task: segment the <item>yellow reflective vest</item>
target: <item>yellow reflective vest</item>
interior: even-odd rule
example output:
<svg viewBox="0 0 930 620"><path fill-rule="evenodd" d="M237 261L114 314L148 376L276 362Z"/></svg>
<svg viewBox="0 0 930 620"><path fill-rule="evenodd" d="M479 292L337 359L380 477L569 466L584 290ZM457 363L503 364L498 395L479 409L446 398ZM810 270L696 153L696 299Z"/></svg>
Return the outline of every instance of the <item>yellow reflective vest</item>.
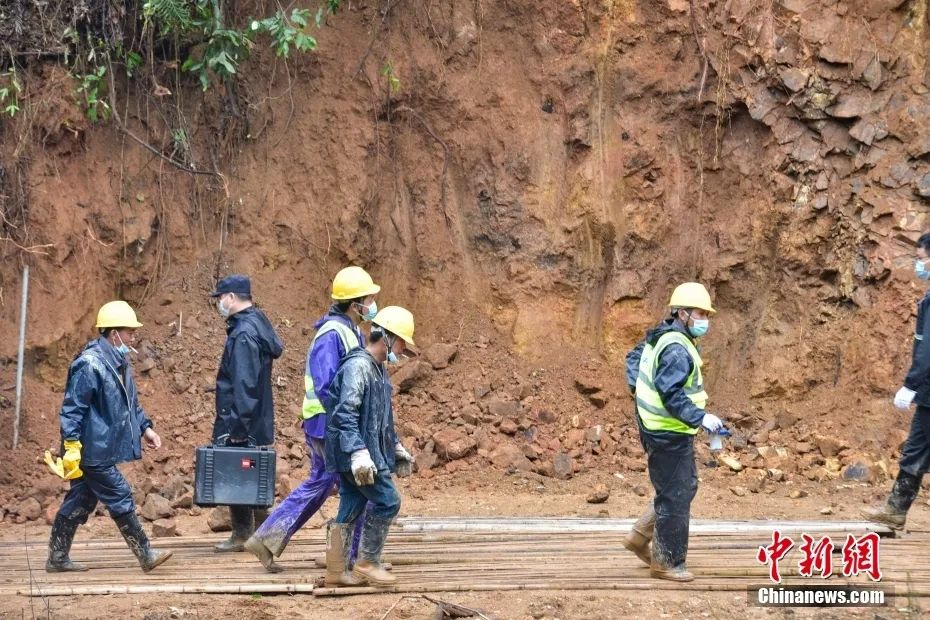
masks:
<svg viewBox="0 0 930 620"><path fill-rule="evenodd" d="M697 349L688 337L678 331L668 331L661 336L653 346L646 342L641 355L635 393L638 414L646 430L653 431L667 431L695 435L699 429L689 426L668 412L654 383L655 375L660 355L665 348L674 343L685 347L693 361L693 369L684 386L684 390L689 399L701 410L705 410L708 397L704 387L701 369L703 362Z"/></svg>
<svg viewBox="0 0 930 620"><path fill-rule="evenodd" d="M310 347L311 352L319 337L330 332L336 332L345 353L360 345L358 337L352 329L337 320L330 320L323 324L315 335ZM316 393L312 376L310 372L309 359L305 371L305 395L302 408L302 418L306 420L325 412L323 405Z"/></svg>

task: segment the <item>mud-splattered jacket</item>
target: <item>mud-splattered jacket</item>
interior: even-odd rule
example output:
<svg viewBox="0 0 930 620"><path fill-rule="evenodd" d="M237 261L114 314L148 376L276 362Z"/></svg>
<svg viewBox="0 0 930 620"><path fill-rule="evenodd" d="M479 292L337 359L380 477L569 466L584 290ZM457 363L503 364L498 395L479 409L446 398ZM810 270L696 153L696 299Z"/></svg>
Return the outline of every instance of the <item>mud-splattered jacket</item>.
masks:
<svg viewBox="0 0 930 620"><path fill-rule="evenodd" d="M338 397L328 421L325 440L325 457L327 470L335 472L351 472L351 453L367 448L378 472L393 472L395 468L395 446L397 442L391 405L392 387L384 365L377 362L365 348L358 347L351 350L344 358L332 382L330 392Z"/></svg>
<svg viewBox="0 0 930 620"><path fill-rule="evenodd" d="M227 337L216 381L216 416L213 432L214 441L227 434L230 439L253 439L256 445L271 445L274 441L274 414L271 379L272 363L283 353L283 345L264 313L253 305L230 316L227 320Z"/></svg>
<svg viewBox="0 0 930 620"><path fill-rule="evenodd" d="M305 386L307 391L305 396L303 417L305 418L304 427L307 433L313 438L324 438L327 424L327 419L337 399L330 391L332 381L342 359L347 352L338 331L334 330L319 334L320 330L330 321L336 321L351 330L360 346L365 347L365 339L358 327L348 315L339 311L337 306L333 305L326 316L322 317L314 326L319 335L315 337L307 354L305 374ZM322 405L324 412L311 412L308 404L316 400Z"/></svg>
<svg viewBox="0 0 930 620"><path fill-rule="evenodd" d="M914 401L917 405L930 406L930 291L918 302L917 311L916 326L912 351L912 362L904 382L904 386L916 392Z"/></svg>
<svg viewBox="0 0 930 620"><path fill-rule="evenodd" d="M121 354L105 339L101 337L88 343L72 362L69 368L64 399L59 413L62 440L79 439L82 445L81 454L82 465L95 466L109 466L124 462L141 459L142 453L141 435L153 425L138 402L138 395L129 360Z"/></svg>
<svg viewBox="0 0 930 620"><path fill-rule="evenodd" d="M672 343L665 347L659 357L654 379L654 384L662 399L662 403L669 413L689 426L696 428L700 426L705 412L694 404L683 388L694 368L694 361L683 345ZM631 392L635 391L636 381L639 374L639 363L642 352L647 342L654 345L662 335L670 331L677 331L689 337L680 324L671 319L667 319L647 333L645 339L639 343L628 354L626 360L626 372L627 382ZM678 440L682 434L662 431L650 431L640 426L642 431L650 435Z"/></svg>

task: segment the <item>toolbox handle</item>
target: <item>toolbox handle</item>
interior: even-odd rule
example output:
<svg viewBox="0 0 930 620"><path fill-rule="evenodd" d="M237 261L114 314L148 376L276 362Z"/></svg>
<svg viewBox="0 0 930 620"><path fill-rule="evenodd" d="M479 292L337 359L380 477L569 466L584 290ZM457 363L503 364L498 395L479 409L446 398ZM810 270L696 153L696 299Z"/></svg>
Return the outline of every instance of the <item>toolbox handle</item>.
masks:
<svg viewBox="0 0 930 620"><path fill-rule="evenodd" d="M214 446L229 446L229 441L230 435L227 433L216 438L213 443ZM250 435L247 438L247 447L257 447L256 442L254 437Z"/></svg>

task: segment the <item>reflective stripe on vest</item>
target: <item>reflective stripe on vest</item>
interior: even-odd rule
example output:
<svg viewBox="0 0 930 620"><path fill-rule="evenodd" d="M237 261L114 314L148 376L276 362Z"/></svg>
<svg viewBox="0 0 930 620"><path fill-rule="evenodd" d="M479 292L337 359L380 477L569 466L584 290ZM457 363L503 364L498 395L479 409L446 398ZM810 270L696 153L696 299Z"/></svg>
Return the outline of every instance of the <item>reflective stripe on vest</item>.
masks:
<svg viewBox="0 0 930 620"><path fill-rule="evenodd" d="M330 320L323 324L316 334L311 344L311 352L318 338L329 332L336 332L345 353L361 345L357 335L353 330L337 320ZM317 396L312 377L309 371L309 358L305 375L305 395L302 410L302 419L308 419L326 411L323 405Z"/></svg>
<svg viewBox="0 0 930 620"><path fill-rule="evenodd" d="M672 331L662 335L654 346L646 344L641 355L636 388L637 411L645 429L652 431L668 431L694 435L698 432L698 428L693 428L671 415L665 407L659 393L654 384L654 378L661 352L671 344L679 344L685 347L694 362L694 367L683 388L689 399L701 410L705 409L708 397L704 389L701 370L702 360L693 342L680 332Z"/></svg>

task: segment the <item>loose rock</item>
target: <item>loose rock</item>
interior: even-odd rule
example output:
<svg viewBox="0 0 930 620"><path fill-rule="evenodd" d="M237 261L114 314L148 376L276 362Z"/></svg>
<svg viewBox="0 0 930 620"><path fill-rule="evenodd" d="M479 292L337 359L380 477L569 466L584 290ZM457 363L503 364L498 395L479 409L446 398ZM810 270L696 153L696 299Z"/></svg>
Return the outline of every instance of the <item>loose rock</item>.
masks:
<svg viewBox="0 0 930 620"><path fill-rule="evenodd" d="M574 473L572 461L568 454L564 453L558 453L553 460L553 470L556 478L566 480L572 477L573 473Z"/></svg>
<svg viewBox="0 0 930 620"><path fill-rule="evenodd" d="M15 512L21 517L26 520L34 520L42 516L42 511L41 504L34 497L29 497L20 502L15 508Z"/></svg>
<svg viewBox="0 0 930 620"><path fill-rule="evenodd" d="M721 455L718 459L720 463L726 466L733 471L736 472L742 471L743 467L742 465L736 458L729 455Z"/></svg>
<svg viewBox="0 0 930 620"><path fill-rule="evenodd" d="M610 494L609 488L604 483L598 483L595 487L592 493L587 496L586 501L587 503L598 504L606 502Z"/></svg>
<svg viewBox="0 0 930 620"><path fill-rule="evenodd" d="M158 519L153 522L152 529L153 535L156 537L172 537L177 535L177 527L176 522L172 519Z"/></svg>
<svg viewBox="0 0 930 620"><path fill-rule="evenodd" d="M477 447L475 440L454 429L447 428L435 433L432 438L435 443L435 450L438 455L450 461L462 458Z"/></svg>
<svg viewBox="0 0 930 620"><path fill-rule="evenodd" d="M456 345L448 343L438 343L431 346L424 351L424 357L431 365L433 369L437 370L446 368L455 358L457 354L457 349Z"/></svg>
<svg viewBox="0 0 930 620"><path fill-rule="evenodd" d="M222 532L231 531L231 521L228 507L224 506L214 507L211 511L208 518L208 526L211 531L216 532Z"/></svg>
<svg viewBox="0 0 930 620"><path fill-rule="evenodd" d="M155 521L161 518L173 516L174 511L168 499L156 493L149 493L140 511L141 516L148 521Z"/></svg>

